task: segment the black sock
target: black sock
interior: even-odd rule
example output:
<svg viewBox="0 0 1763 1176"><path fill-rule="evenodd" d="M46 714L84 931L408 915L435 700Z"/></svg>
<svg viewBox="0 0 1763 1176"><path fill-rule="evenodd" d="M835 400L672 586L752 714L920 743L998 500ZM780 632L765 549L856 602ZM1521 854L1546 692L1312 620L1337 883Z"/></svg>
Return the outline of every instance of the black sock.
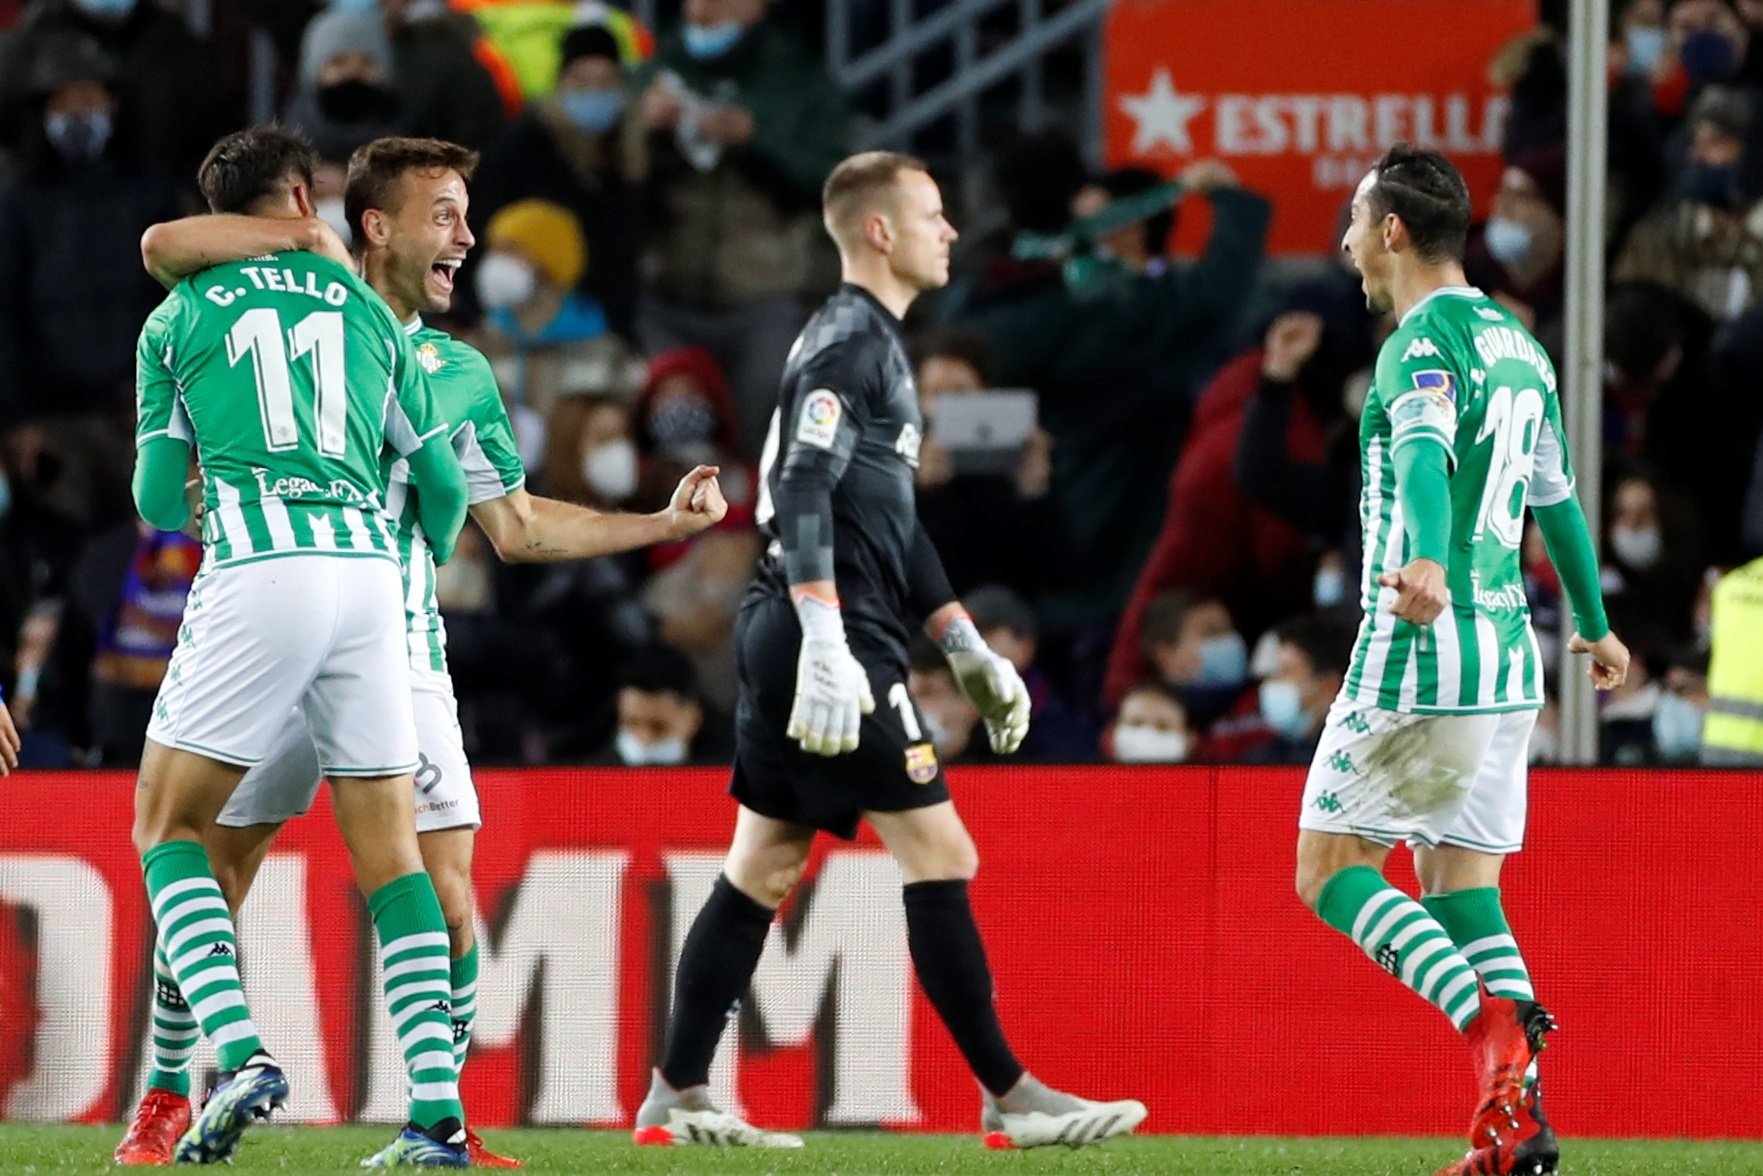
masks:
<svg viewBox="0 0 1763 1176"><path fill-rule="evenodd" d="M995 1095L1002 1095L1015 1085L1025 1071L1007 1044L993 1005L994 987L983 944L969 904L966 882L959 879L913 883L903 886L910 952L919 981L980 1083Z"/></svg>
<svg viewBox="0 0 1763 1176"><path fill-rule="evenodd" d="M731 1009L746 991L761 955L774 912L751 899L720 875L683 944L676 974L672 1013L659 1070L670 1085L677 1089L704 1084Z"/></svg>

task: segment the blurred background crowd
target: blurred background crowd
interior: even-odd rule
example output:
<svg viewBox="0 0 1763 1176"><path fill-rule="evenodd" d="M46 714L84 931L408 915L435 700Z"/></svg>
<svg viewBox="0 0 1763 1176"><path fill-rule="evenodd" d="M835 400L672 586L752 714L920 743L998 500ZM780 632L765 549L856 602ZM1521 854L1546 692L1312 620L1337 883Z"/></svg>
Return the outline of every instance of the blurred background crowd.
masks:
<svg viewBox="0 0 1763 1176"><path fill-rule="evenodd" d="M888 86L839 88L817 54L829 6L781 0L686 0L640 7L538 0L0 0L0 673L34 765L133 764L200 551L187 537L142 529L129 503L134 336L161 293L140 267L138 241L148 224L196 210L193 171L213 139L267 111L307 131L322 150L321 214L342 229L342 166L353 149L380 134L440 135L482 151L469 218L479 241L448 323L490 355L536 492L606 509L655 510L693 463L718 463L732 508L725 523L692 541L582 564L504 567L470 525L439 585L467 748L479 763L716 763L730 752L732 622L760 548L752 511L760 450L790 341L838 274L818 217L818 185L835 162L871 139ZM1392 325L1366 313L1356 278L1323 239L1304 263L1264 258L1271 206L1215 160L1188 162L1175 189L1149 167L1098 168L1081 116L1059 117L1063 75L1054 59L1044 126L983 108L979 154L959 129L933 121L902 142L933 162L962 235L950 287L916 307L906 324L929 428L918 476L920 513L986 638L1024 671L1036 708L1024 759L1044 761L1306 763L1347 659L1359 611L1357 418L1377 344ZM1718 571L1763 554L1763 0L1616 0L1612 8L1603 569L1613 623L1638 654L1630 682L1601 706L1606 762L1694 763L1706 704L1710 586ZM1558 8L1544 3L1540 22L1487 66L1510 98L1497 191L1470 241L1469 278L1517 312L1561 362L1568 80ZM975 714L927 647L910 682L946 762L991 758ZM1561 589L1534 533L1524 547L1526 583L1546 652L1557 643ZM838 17L857 44L885 28L884 0L845 0ZM989 445L971 409L1007 402L1021 427ZM1170 256L1178 217L1207 221L1198 251ZM908 99L956 69L933 59L899 84ZM1532 753L1553 757L1553 715L1546 711Z"/></svg>

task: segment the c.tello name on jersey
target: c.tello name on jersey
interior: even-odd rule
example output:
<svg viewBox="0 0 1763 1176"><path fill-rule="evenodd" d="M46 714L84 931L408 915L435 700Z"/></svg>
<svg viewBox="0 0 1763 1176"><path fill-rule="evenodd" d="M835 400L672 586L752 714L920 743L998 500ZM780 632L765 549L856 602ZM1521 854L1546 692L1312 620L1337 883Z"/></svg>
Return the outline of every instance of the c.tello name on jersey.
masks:
<svg viewBox="0 0 1763 1176"><path fill-rule="evenodd" d="M240 271L257 290L305 295L323 301L332 307L341 307L350 295L347 286L337 281L327 281L321 290L316 273L297 274L290 269L259 266L241 266ZM228 306L244 291L228 290L219 286L212 286L205 292L207 297L219 306Z"/></svg>

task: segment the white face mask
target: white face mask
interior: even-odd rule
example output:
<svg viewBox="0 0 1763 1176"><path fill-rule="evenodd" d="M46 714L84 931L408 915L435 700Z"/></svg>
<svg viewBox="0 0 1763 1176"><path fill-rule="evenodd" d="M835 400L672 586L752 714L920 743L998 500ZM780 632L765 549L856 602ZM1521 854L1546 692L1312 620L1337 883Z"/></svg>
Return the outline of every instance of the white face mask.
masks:
<svg viewBox="0 0 1763 1176"><path fill-rule="evenodd" d="M1183 731L1164 731L1150 726L1123 725L1115 727L1114 738L1115 760L1124 763L1174 763L1183 761L1189 750L1189 736Z"/></svg>
<svg viewBox="0 0 1763 1176"><path fill-rule="evenodd" d="M534 266L505 252L491 252L482 259L478 266L475 282L479 300L486 309L494 310L512 308L531 299L536 290L537 276Z"/></svg>
<svg viewBox="0 0 1763 1176"><path fill-rule="evenodd" d="M327 197L316 202L314 210L317 217L339 234L346 247L352 244L352 233L345 210L345 200L337 197Z"/></svg>
<svg viewBox="0 0 1763 1176"><path fill-rule="evenodd" d="M1657 527L1639 529L1615 528L1610 533L1610 545L1614 554L1625 564L1637 570L1647 570L1654 566L1662 556L1662 535Z"/></svg>
<svg viewBox="0 0 1763 1176"><path fill-rule="evenodd" d="M676 737L646 743L634 734L620 727L615 738L615 749L621 761L630 766L652 765L675 766L686 762L688 752L686 741Z"/></svg>
<svg viewBox="0 0 1763 1176"><path fill-rule="evenodd" d="M584 480L590 488L607 499L621 500L630 496L636 490L638 475L638 463L636 447L632 441L623 438L601 445L583 454L581 472Z"/></svg>
<svg viewBox="0 0 1763 1176"><path fill-rule="evenodd" d="M923 714L925 733L930 739L938 755L945 758L952 758L955 754L955 733L949 724L933 712L925 711Z"/></svg>

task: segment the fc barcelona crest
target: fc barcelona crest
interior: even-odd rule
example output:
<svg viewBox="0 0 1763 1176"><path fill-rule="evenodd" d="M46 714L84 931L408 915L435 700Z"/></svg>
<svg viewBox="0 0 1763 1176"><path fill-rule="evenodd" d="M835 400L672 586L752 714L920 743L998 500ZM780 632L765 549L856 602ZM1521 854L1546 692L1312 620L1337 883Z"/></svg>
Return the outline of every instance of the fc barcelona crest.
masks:
<svg viewBox="0 0 1763 1176"><path fill-rule="evenodd" d="M905 758L907 775L912 782L922 785L934 780L939 770L934 747L931 743L922 743L906 747Z"/></svg>

